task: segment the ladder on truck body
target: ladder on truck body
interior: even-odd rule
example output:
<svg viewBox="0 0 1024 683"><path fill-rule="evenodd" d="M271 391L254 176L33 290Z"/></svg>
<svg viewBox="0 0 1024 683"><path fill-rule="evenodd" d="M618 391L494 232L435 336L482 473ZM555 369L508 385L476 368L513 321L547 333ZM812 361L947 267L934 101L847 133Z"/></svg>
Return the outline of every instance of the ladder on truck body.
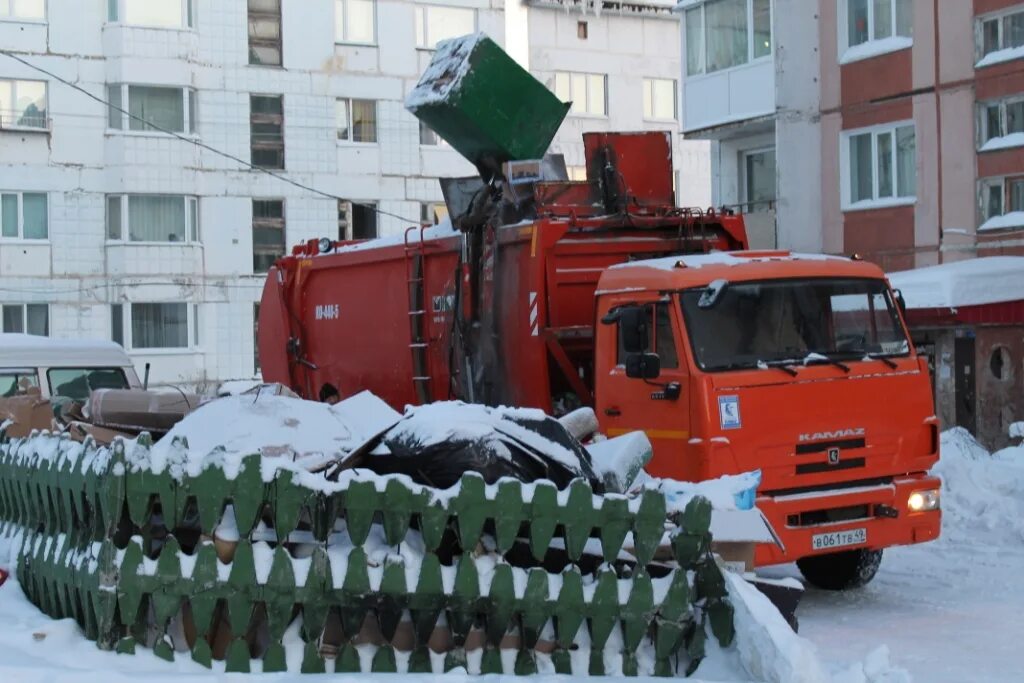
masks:
<svg viewBox="0 0 1024 683"><path fill-rule="evenodd" d="M409 347L412 358L412 379L418 401L422 404L430 403L432 399L432 375L430 374L428 316L426 296L425 237L426 224L409 227L405 232L404 238L407 290L409 305L410 340ZM415 230L419 230L418 240L417 244L410 244L410 234Z"/></svg>

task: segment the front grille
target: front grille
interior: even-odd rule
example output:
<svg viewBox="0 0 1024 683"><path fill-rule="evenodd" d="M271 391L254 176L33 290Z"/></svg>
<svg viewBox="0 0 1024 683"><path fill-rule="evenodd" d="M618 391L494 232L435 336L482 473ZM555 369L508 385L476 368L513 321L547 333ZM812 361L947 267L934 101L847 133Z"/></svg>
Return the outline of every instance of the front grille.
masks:
<svg viewBox="0 0 1024 683"><path fill-rule="evenodd" d="M866 448L866 441L864 438L853 438L840 440L816 442L812 443L802 443L795 446L795 454L802 455L821 452L825 452L832 448L836 448L841 450L845 449Z"/></svg>
<svg viewBox="0 0 1024 683"><path fill-rule="evenodd" d="M860 468L865 466L866 462L865 457L843 459L834 465L827 462L818 462L798 464L795 469L797 475L828 472Z"/></svg>
<svg viewBox="0 0 1024 683"><path fill-rule="evenodd" d="M866 504L810 511L787 515L787 525L791 527L801 527L814 526L832 523L838 523L870 518L870 506Z"/></svg>

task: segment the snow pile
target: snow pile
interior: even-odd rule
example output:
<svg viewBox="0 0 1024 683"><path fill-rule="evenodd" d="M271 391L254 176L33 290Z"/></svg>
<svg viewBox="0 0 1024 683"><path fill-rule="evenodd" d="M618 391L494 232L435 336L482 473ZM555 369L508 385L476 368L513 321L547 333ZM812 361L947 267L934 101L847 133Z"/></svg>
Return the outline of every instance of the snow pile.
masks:
<svg viewBox="0 0 1024 683"><path fill-rule="evenodd" d="M998 535L1001 543L1019 543L1024 540L1024 447L1012 447L990 454L963 428L955 428L943 433L941 440L941 458L932 471L942 478L943 535L939 538L956 541L969 539L990 532Z"/></svg>
<svg viewBox="0 0 1024 683"><path fill-rule="evenodd" d="M535 409L491 408L476 404L467 404L455 401L435 403L408 409L405 418L388 432L388 439L415 443L421 447L430 447L456 441L461 442L478 442L495 455L509 460L512 456L502 437L506 436L518 441L539 452L543 452L566 466L575 467L577 463L577 456L567 449L518 424L512 420L543 421L548 417L543 411Z"/></svg>
<svg viewBox="0 0 1024 683"><path fill-rule="evenodd" d="M891 273L887 276L893 288L900 290L909 309L952 308L1020 300L1024 299L1024 257L997 256L971 259L905 271Z"/></svg>
<svg viewBox="0 0 1024 683"><path fill-rule="evenodd" d="M163 472L171 461L179 460L182 454L189 474L198 475L207 457L216 451L220 458L236 460L256 452L266 457L287 457L292 460L299 460L307 457L341 455L351 450L359 439L329 405L277 396L256 394L225 397L208 403L184 418L151 449L149 467L156 472Z"/></svg>

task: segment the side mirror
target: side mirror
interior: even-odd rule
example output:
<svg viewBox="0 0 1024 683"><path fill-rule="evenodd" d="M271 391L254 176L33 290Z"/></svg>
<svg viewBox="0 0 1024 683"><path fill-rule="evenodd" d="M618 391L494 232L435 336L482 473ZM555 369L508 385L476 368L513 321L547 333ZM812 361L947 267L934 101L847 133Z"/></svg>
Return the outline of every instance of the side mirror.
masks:
<svg viewBox="0 0 1024 683"><path fill-rule="evenodd" d="M627 354L643 354L649 349L649 323L650 313L642 306L627 306L619 309L619 333L621 337L624 350Z"/></svg>
<svg viewBox="0 0 1024 683"><path fill-rule="evenodd" d="M626 376L630 378L650 380L655 379L660 376L660 358L656 353L639 352L637 353L629 353L625 359L625 366Z"/></svg>
<svg viewBox="0 0 1024 683"><path fill-rule="evenodd" d="M897 304L900 309L901 313L905 316L907 310L906 303L901 291L898 289L894 289L893 294Z"/></svg>

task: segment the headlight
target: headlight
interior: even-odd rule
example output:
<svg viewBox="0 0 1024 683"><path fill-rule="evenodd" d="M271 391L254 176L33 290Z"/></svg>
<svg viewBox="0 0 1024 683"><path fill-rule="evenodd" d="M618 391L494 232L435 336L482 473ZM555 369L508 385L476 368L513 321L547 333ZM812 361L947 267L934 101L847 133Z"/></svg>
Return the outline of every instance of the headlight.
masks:
<svg viewBox="0 0 1024 683"><path fill-rule="evenodd" d="M329 238L325 237L319 240L318 249L319 247L319 253L323 254L331 251L333 247L333 242Z"/></svg>
<svg viewBox="0 0 1024 683"><path fill-rule="evenodd" d="M939 509L940 501L939 490L915 491L908 498L908 507L911 512L919 512L930 511Z"/></svg>

